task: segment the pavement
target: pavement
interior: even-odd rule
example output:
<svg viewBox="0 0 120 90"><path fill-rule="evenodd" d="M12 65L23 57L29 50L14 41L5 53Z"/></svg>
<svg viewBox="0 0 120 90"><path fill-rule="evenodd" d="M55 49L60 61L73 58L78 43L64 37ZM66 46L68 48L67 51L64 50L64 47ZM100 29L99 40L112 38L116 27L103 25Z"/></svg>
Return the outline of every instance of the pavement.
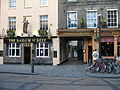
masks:
<svg viewBox="0 0 120 90"><path fill-rule="evenodd" d="M33 75L26 75L16 74L12 74L0 73L0 90L120 90L120 78L101 78L85 77L77 77L79 78L73 77L59 77L49 76Z"/></svg>
<svg viewBox="0 0 120 90"><path fill-rule="evenodd" d="M31 72L31 65L27 65L13 64L2 64L4 65L0 65L0 73L4 73L17 74L21 74L25 75L23 74L31 75L35 75L50 76L65 77L94 77L109 78L119 78L120 76L120 74L115 74L111 73L113 74L101 73L94 73L86 72L85 69L88 65L84 64L86 65L62 65L56 66L48 65L42 66L44 65L34 65L34 73Z"/></svg>

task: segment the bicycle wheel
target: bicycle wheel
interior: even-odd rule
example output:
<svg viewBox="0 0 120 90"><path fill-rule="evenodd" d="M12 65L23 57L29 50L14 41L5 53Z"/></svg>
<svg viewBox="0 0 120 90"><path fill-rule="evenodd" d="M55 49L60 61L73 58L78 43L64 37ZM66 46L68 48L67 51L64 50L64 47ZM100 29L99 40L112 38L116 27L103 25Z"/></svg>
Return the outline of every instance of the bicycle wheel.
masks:
<svg viewBox="0 0 120 90"><path fill-rule="evenodd" d="M105 65L101 68L100 72L102 73L105 73L106 69L106 65Z"/></svg>
<svg viewBox="0 0 120 90"><path fill-rule="evenodd" d="M112 73L112 69L111 66L107 66L106 72L109 74Z"/></svg>
<svg viewBox="0 0 120 90"><path fill-rule="evenodd" d="M116 74L119 74L120 72L120 67L118 66L114 66L114 70L112 71Z"/></svg>

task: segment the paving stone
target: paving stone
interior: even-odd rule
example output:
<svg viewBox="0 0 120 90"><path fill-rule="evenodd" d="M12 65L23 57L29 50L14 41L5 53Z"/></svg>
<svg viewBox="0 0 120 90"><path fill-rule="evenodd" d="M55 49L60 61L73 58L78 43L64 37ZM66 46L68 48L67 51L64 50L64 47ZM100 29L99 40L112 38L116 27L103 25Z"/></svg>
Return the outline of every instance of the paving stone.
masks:
<svg viewBox="0 0 120 90"><path fill-rule="evenodd" d="M100 79L92 78L87 79L89 78L82 80L74 82L73 84L85 84L83 85L87 84L88 86L88 84L95 85L108 85L108 84Z"/></svg>
<svg viewBox="0 0 120 90"><path fill-rule="evenodd" d="M0 82L0 88L11 89L11 90L16 89L22 85L24 84L22 83L10 82Z"/></svg>
<svg viewBox="0 0 120 90"><path fill-rule="evenodd" d="M72 81L64 80L49 80L51 81L46 80L44 81L37 81L36 83L49 84L70 84L71 82Z"/></svg>
<svg viewBox="0 0 120 90"><path fill-rule="evenodd" d="M120 77L120 74L114 74L98 73L93 73L85 72L85 67L86 69L87 65L68 65L52 66L53 65L45 66L41 66L35 65L35 72L33 73L31 73L31 65L10 65L6 64L4 65L0 65L0 73L7 73L18 74L25 75L23 74L30 75L35 75L50 76L65 77L81 77L79 78L84 77L82 78L89 77L107 77L111 78L113 77L117 78L115 77Z"/></svg>
<svg viewBox="0 0 120 90"><path fill-rule="evenodd" d="M42 86L36 89L37 90L113 90L111 87L105 86L100 87L96 86L76 86L68 85L70 86L60 85L45 85L43 86Z"/></svg>
<svg viewBox="0 0 120 90"><path fill-rule="evenodd" d="M30 84L28 85L23 88L20 89L22 90L32 90L38 87L39 86L41 85L38 84Z"/></svg>

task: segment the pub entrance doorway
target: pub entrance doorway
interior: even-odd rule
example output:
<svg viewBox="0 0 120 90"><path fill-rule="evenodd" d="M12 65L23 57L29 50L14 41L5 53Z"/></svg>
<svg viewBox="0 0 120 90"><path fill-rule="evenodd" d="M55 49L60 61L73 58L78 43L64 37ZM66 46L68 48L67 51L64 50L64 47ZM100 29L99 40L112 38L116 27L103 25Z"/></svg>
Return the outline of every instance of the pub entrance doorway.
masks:
<svg viewBox="0 0 120 90"><path fill-rule="evenodd" d="M24 64L30 64L31 60L31 47L24 47Z"/></svg>

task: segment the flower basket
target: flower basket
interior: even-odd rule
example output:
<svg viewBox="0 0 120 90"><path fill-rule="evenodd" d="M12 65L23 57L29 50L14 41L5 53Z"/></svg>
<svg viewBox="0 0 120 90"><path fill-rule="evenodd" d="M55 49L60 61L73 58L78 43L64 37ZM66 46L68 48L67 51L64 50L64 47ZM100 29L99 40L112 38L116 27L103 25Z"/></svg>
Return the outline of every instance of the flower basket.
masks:
<svg viewBox="0 0 120 90"><path fill-rule="evenodd" d="M105 28L106 26L106 19L104 18L103 17L100 21L100 23L101 27Z"/></svg>
<svg viewBox="0 0 120 90"><path fill-rule="evenodd" d="M80 27L83 28L84 28L84 22L85 24L83 17L80 21Z"/></svg>
<svg viewBox="0 0 120 90"><path fill-rule="evenodd" d="M94 35L93 38L95 41L99 40L99 36L98 35Z"/></svg>
<svg viewBox="0 0 120 90"><path fill-rule="evenodd" d="M10 37L10 38L15 36L15 30L7 30L7 36Z"/></svg>
<svg viewBox="0 0 120 90"><path fill-rule="evenodd" d="M41 29L39 29L38 32L40 36L44 37L48 35L47 30Z"/></svg>

